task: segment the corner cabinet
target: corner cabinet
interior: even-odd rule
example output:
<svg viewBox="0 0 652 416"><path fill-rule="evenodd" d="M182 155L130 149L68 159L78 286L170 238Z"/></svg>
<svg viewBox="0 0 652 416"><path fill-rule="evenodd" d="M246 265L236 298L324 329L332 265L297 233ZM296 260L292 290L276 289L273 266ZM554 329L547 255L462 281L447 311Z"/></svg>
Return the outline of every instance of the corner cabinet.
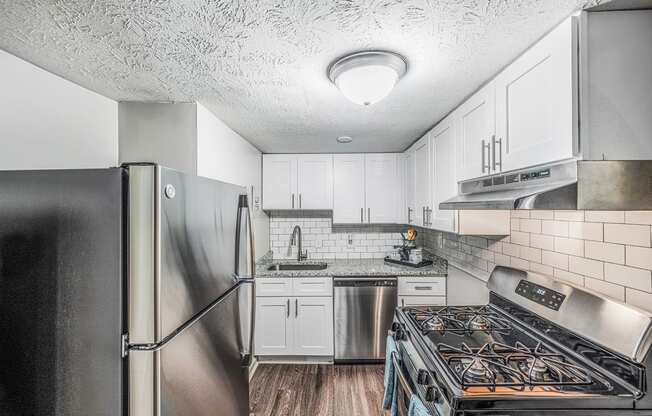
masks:
<svg viewBox="0 0 652 416"><path fill-rule="evenodd" d="M456 149L458 121L458 113L454 112L439 123L431 132L430 138L431 142L431 158L433 165L433 190L432 194L433 206L432 217L430 221L430 228L448 232L456 232L457 228L455 211L438 209L440 203L457 195L456 154Z"/></svg>
<svg viewBox="0 0 652 416"><path fill-rule="evenodd" d="M576 104L577 90L577 21L573 18L569 18L562 23L505 69L495 78L496 104L496 139L497 147L492 148L492 165L506 171L572 158L574 154L574 146L577 141L577 108Z"/></svg>
<svg viewBox="0 0 652 416"><path fill-rule="evenodd" d="M332 209L333 165L333 157L329 154L308 154L296 155L274 154L264 154L263 159L263 208L267 210L312 209Z"/></svg>
<svg viewBox="0 0 652 416"><path fill-rule="evenodd" d="M256 318L254 338L254 354L258 356L332 356L334 351L332 281L330 277L318 278L308 277L304 278L260 278L256 280Z"/></svg>

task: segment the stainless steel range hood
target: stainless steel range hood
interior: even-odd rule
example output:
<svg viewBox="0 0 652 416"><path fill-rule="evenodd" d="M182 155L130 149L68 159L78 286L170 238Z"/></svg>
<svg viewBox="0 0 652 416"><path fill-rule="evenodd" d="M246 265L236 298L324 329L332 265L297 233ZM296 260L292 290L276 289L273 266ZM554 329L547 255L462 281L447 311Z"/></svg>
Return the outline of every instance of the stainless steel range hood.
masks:
<svg viewBox="0 0 652 416"><path fill-rule="evenodd" d="M458 196L441 203L440 209L462 210L467 209L504 209L508 210L515 209L602 210L652 210L652 161L573 161L506 173L459 183Z"/></svg>

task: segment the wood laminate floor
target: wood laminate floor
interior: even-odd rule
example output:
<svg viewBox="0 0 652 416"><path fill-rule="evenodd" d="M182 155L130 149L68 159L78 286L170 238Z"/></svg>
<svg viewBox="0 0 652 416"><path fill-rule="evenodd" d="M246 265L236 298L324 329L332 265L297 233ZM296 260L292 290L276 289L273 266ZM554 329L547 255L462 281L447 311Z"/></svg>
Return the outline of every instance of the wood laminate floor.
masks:
<svg viewBox="0 0 652 416"><path fill-rule="evenodd" d="M382 409L383 387L383 365L305 365L261 364L256 370L250 386L251 412L257 416L387 416L389 412Z"/></svg>

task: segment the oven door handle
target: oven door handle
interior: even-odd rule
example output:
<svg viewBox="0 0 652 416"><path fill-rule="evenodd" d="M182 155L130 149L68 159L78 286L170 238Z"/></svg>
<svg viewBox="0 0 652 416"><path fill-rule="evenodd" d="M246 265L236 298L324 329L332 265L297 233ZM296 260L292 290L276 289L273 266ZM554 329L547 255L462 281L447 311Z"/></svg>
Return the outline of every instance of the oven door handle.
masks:
<svg viewBox="0 0 652 416"><path fill-rule="evenodd" d="M409 383L405 375L398 359L396 353L392 353L392 360L395 372L400 383L403 389L404 390L409 393L410 397L415 394Z"/></svg>

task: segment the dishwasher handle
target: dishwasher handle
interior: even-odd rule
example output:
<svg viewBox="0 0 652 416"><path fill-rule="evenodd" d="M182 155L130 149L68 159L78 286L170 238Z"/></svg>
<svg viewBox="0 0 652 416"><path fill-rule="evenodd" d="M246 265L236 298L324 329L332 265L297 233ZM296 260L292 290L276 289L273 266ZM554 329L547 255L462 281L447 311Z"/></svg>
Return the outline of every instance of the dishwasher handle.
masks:
<svg viewBox="0 0 652 416"><path fill-rule="evenodd" d="M333 282L333 287L397 287L397 281L396 277L334 277Z"/></svg>

